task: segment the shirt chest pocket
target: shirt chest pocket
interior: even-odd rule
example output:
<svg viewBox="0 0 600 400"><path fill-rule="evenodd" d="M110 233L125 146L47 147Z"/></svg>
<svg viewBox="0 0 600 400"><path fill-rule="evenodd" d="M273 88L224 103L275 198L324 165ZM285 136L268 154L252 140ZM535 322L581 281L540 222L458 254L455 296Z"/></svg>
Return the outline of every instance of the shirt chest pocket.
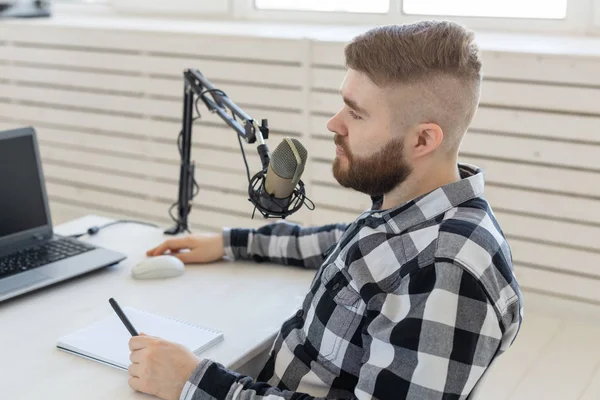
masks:
<svg viewBox="0 0 600 400"><path fill-rule="evenodd" d="M319 295L315 299L315 319L310 329L314 329L312 341L319 353L318 360L325 362L332 362L340 368L347 349L362 318L363 304L360 294L350 285L351 278L346 269L340 267L333 263L325 268L321 277Z"/></svg>

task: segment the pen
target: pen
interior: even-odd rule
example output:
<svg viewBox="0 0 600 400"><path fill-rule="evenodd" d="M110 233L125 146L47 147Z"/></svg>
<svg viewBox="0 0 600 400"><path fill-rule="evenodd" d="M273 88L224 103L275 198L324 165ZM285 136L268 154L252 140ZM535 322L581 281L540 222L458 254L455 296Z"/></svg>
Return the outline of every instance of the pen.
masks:
<svg viewBox="0 0 600 400"><path fill-rule="evenodd" d="M109 302L116 313L125 326L128 330L132 336L138 336L138 333L131 323L118 304L113 298L109 298Z"/></svg>

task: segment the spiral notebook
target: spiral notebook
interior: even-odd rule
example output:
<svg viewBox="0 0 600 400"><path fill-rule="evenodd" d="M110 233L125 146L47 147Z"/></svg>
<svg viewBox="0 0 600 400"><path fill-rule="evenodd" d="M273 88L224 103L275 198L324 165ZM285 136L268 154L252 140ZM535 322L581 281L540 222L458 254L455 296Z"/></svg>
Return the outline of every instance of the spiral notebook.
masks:
<svg viewBox="0 0 600 400"><path fill-rule="evenodd" d="M114 312L105 318L89 326L71 334L58 339L57 347L61 350L124 370L128 368L131 363L129 359L130 353L128 345L131 335ZM146 334L162 338L183 345L196 354L199 355L207 349L223 339L223 334L217 331L127 307L122 309L137 330Z"/></svg>

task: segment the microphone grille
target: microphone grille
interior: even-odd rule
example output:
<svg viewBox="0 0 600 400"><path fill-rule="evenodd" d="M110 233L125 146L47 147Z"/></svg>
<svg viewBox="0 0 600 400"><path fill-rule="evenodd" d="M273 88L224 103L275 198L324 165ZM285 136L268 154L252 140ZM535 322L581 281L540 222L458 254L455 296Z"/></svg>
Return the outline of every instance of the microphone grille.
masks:
<svg viewBox="0 0 600 400"><path fill-rule="evenodd" d="M272 153L271 160L271 164L274 172L279 176L285 179L291 179L295 176L297 168L301 169L300 173L302 173L308 156L308 152L298 139L291 138L293 139L285 138L288 140L283 140ZM294 150L295 149L299 155L301 160L300 164L298 164Z"/></svg>

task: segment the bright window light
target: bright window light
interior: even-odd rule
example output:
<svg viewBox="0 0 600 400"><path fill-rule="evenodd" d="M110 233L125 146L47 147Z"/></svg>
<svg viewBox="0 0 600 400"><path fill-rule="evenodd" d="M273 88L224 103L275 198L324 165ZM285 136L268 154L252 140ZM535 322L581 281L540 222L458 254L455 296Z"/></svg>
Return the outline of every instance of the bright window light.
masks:
<svg viewBox="0 0 600 400"><path fill-rule="evenodd" d="M446 0L403 0L403 12L407 14L451 16L503 17L520 18L562 19L566 17L567 4L567 0L454 0L450 1Z"/></svg>
<svg viewBox="0 0 600 400"><path fill-rule="evenodd" d="M257 9L270 10L287 10L310 11L333 12L346 12L369 13L387 13L389 10L389 0L371 0L367 1L363 0L255 0L255 5Z"/></svg>

